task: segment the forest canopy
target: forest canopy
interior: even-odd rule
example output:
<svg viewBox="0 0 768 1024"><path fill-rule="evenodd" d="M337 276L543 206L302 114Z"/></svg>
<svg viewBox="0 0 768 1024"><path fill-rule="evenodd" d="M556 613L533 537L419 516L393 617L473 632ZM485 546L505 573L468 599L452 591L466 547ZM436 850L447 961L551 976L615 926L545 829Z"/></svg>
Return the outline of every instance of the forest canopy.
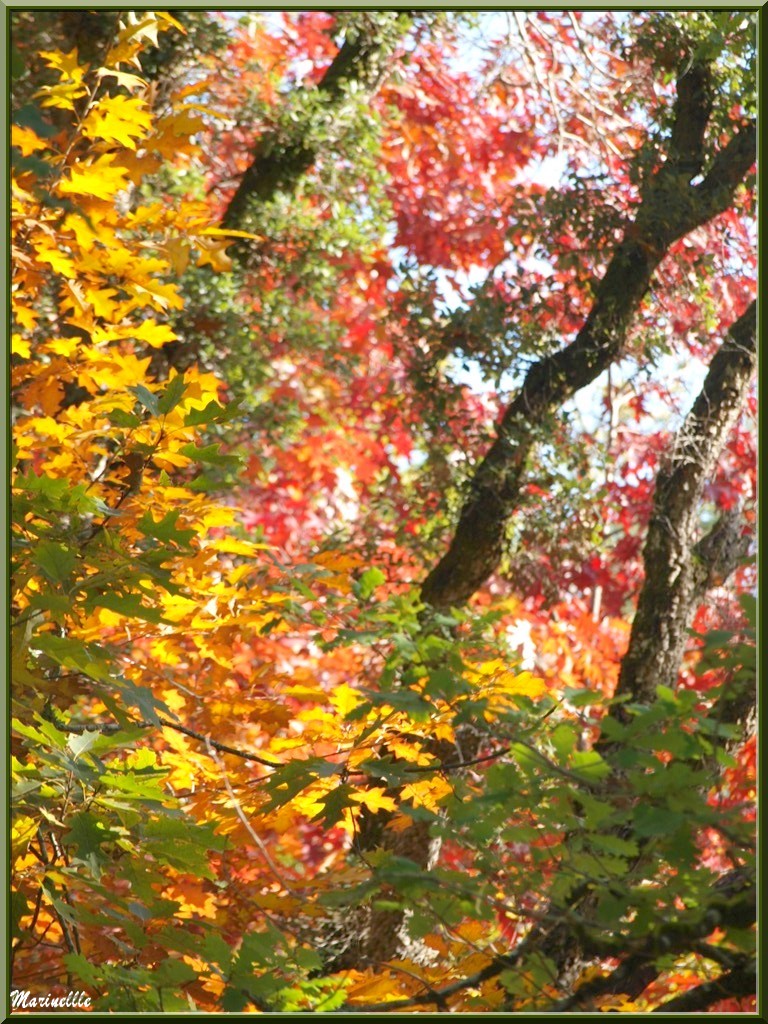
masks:
<svg viewBox="0 0 768 1024"><path fill-rule="evenodd" d="M12 1008L31 1010L78 991L91 1010L121 1012L755 1012L756 12L131 11L29 8L11 11L11 305Z"/></svg>

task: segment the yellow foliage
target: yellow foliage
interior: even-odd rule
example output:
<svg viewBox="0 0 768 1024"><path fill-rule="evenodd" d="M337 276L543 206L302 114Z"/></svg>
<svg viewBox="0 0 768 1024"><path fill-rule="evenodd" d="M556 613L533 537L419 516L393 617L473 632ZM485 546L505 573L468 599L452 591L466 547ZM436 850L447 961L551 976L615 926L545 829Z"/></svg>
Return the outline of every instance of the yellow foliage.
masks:
<svg viewBox="0 0 768 1024"><path fill-rule="evenodd" d="M152 119L145 102L141 98L118 95L100 101L92 106L82 123L81 130L86 137L122 144L130 149L136 149L138 139L143 138L151 128Z"/></svg>
<svg viewBox="0 0 768 1024"><path fill-rule="evenodd" d="M23 856L26 852L30 841L37 831L38 823L35 819L28 816L21 816L13 821L11 829L11 852L14 860Z"/></svg>
<svg viewBox="0 0 768 1024"><path fill-rule="evenodd" d="M371 811L375 813L379 811L393 811L397 810L397 803L393 797L386 794L384 787L377 787L358 792L352 795L352 799L356 802L364 805Z"/></svg>
<svg viewBox="0 0 768 1024"><path fill-rule="evenodd" d="M452 785L442 776L427 777L404 786L402 792L402 799L411 801L415 807L423 806L429 811L438 812L440 801L452 792Z"/></svg>
<svg viewBox="0 0 768 1024"><path fill-rule="evenodd" d="M65 195L76 195L108 201L113 199L118 192L127 187L127 172L123 166L115 166L116 154L108 153L69 168L67 177L58 184L58 191Z"/></svg>
<svg viewBox="0 0 768 1024"><path fill-rule="evenodd" d="M33 153L46 149L48 144L42 139L38 137L32 129L13 124L11 130L11 145L19 148L23 157L29 156Z"/></svg>

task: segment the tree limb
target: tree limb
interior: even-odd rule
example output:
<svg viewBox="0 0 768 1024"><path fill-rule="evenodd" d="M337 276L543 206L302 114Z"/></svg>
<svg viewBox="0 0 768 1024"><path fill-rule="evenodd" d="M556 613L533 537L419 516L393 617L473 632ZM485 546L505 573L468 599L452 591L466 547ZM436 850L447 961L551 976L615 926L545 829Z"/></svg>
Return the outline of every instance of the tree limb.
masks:
<svg viewBox="0 0 768 1024"><path fill-rule="evenodd" d="M505 412L495 441L476 471L452 541L445 554L423 581L422 600L437 609L464 604L497 568L503 553L506 523L515 511L529 457L546 432L549 419L564 402L595 379L621 355L630 322L650 284L654 272L674 242L726 209L755 158L755 125L740 130L716 156L706 177L697 187L689 184L704 162L704 131L711 108L708 68L698 64L680 78L667 161L646 181L634 222L628 226L596 290L594 303L574 342L530 367L520 391Z"/></svg>
<svg viewBox="0 0 768 1024"><path fill-rule="evenodd" d="M355 33L350 32L315 90L323 102L323 122L328 126L337 118L350 92L350 84L355 83L355 97L373 95L384 76L400 21L396 12L390 12L384 21L369 14L363 15ZM305 136L281 139L274 133L258 139L251 164L244 173L221 221L223 228L236 228L241 224L248 205L253 201L266 202L278 192L291 190L310 167L318 154L318 144Z"/></svg>
<svg viewBox="0 0 768 1024"><path fill-rule="evenodd" d="M730 329L730 333L714 357L700 393L690 411L657 478L653 506L644 552L645 577L632 627L628 651L622 662L616 694L642 701L653 700L658 684L672 686L676 678L687 640L687 629L696 605L706 588L733 568L744 550L734 515L723 517L708 535L696 544L694 537L700 496L740 411L756 362L756 305L754 301Z"/></svg>

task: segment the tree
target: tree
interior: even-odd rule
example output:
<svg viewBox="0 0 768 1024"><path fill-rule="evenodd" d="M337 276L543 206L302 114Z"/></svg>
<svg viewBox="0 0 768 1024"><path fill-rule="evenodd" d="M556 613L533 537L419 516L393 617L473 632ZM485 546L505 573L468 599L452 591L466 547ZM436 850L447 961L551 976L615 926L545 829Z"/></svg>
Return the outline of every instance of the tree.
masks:
<svg viewBox="0 0 768 1024"><path fill-rule="evenodd" d="M747 12L456 15L357 11L243 15L28 11L17 14L13 190L13 350L14 985L30 998L83 988L99 1010L398 1011L746 1010L754 1005L754 523L755 471L754 18Z"/></svg>

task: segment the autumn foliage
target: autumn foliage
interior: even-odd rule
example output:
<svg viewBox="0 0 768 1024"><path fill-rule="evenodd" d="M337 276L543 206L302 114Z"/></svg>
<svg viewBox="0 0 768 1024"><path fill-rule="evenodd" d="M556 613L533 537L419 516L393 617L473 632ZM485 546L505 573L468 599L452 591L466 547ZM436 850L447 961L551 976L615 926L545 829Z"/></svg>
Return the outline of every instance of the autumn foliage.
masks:
<svg viewBox="0 0 768 1024"><path fill-rule="evenodd" d="M752 19L743 13L446 15L336 12L251 15L89 12L82 24L28 10L16 24L12 189L12 986L33 996L87 990L98 1012L422 1011L733 1010L754 1009L754 646L755 400L749 366L735 365L739 406L722 417L723 442L688 509L692 575L684 651L652 695L627 680L627 651L639 642L641 593L651 574L661 489L694 421L688 415L711 361L709 396L718 395L715 353L745 346L755 289L753 157L738 174L725 161L749 130ZM651 284L615 330L624 332L605 373L538 417L537 371L593 320L624 253L647 263ZM484 502L505 510L497 561L469 600L428 599L422 585L438 564L449 596L463 519ZM683 189L704 181L700 221L651 255L644 226L671 171L694 154ZM481 463L523 383L532 397L520 462L487 483ZM707 108L699 139L682 137L681 103ZM254 167L254 193L235 219L232 196ZM703 102L680 70L686 61L702 71Z"/></svg>

